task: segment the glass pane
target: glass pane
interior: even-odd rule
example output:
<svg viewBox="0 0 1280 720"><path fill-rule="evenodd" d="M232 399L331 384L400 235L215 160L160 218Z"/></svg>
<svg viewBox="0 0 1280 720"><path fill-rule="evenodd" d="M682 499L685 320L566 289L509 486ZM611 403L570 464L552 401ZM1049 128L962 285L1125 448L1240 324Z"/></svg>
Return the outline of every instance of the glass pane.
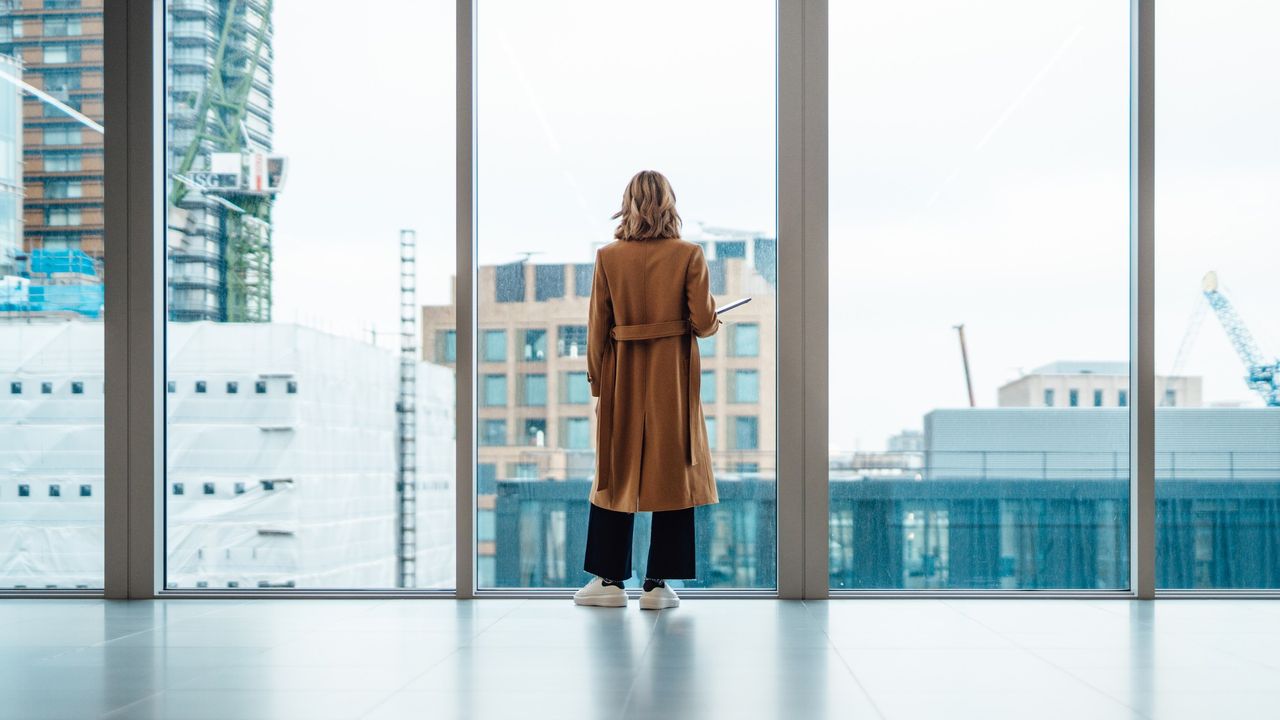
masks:
<svg viewBox="0 0 1280 720"><path fill-rule="evenodd" d="M595 472L596 414L585 384L588 307L596 249L611 241L625 184L640 169L658 169L671 179L684 221L682 237L701 244L710 265L713 295L721 302L750 294L755 300L726 317L722 331L743 328L731 359L715 356L716 336L701 343L703 371L722 375L730 367L758 373L739 403L712 389L703 413L713 419L721 402L741 419L741 442L712 455L720 502L696 510L698 580L677 584L707 587L775 587L775 322L775 3L761 0L685 3L668 0L644 4L643 12L618 4L487 0L478 4L478 331L506 331L518 344L506 374L524 387L517 406L479 408L479 465L495 468L492 485L478 487L479 526L493 529L491 538L478 537L478 584L482 587L574 587L589 579L583 568L589 490ZM645 570L650 515L641 512L635 529L633 583ZM578 390L555 387L562 382L583 382ZM650 96L651 82L662 88L657 100ZM509 427L508 446L497 443Z"/></svg>
<svg viewBox="0 0 1280 720"><path fill-rule="evenodd" d="M1026 3L1015 0L974 3L928 0L922 3L832 2L830 12L830 582L832 589L973 589L1122 588L1128 584L1128 416L1120 396L1128 382L1129 8L1117 2ZM1085 402L1100 392L1101 406Z"/></svg>
<svg viewBox="0 0 1280 720"><path fill-rule="evenodd" d="M1280 116L1280 99L1273 77L1280 55L1274 39L1280 28L1280 6L1254 0L1226 0L1214 3L1165 0L1157 5L1157 38L1156 293L1156 458L1157 586L1171 589L1280 588L1280 329L1271 314L1280 306L1275 269L1280 266L1280 147L1274 131Z"/></svg>
<svg viewBox="0 0 1280 720"><path fill-rule="evenodd" d="M321 12L304 0L241 3L169 1L166 14L167 391L166 581L169 588L450 588L454 581L454 373L458 338L452 317L428 317L434 307L451 304L454 260L454 23L452 3L399 3L381 6L376 21L353 31L351 13Z"/></svg>
<svg viewBox="0 0 1280 720"><path fill-rule="evenodd" d="M9 20L0 40L0 178L0 590L92 589L103 588L104 413L104 335L103 118L102 7L59 10L7 4L5 13L21 14L21 26ZM47 44L48 38L66 36L70 26L78 27L75 47ZM57 102L21 91L19 81L43 88ZM75 69L57 68L74 61Z"/></svg>

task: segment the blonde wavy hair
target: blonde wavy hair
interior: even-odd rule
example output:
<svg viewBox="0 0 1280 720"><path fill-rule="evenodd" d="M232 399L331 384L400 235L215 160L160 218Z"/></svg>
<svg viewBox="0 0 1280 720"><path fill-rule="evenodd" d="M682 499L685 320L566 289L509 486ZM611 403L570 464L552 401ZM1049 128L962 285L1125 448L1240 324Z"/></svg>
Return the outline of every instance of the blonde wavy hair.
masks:
<svg viewBox="0 0 1280 720"><path fill-rule="evenodd" d="M611 217L620 221L614 235L617 240L647 240L680 236L681 219L676 210L676 197L666 177L657 171L646 170L638 173L630 180L624 192L621 209Z"/></svg>

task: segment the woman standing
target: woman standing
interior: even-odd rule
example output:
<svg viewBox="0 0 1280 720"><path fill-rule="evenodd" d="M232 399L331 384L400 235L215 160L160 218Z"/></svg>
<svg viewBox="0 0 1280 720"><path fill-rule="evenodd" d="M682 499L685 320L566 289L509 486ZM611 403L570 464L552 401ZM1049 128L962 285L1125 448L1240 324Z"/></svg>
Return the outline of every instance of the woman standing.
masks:
<svg viewBox="0 0 1280 720"><path fill-rule="evenodd" d="M700 397L701 372L696 337L708 337L720 326L709 286L709 269L701 246L680 239L681 221L675 207L675 197L666 178L656 171L642 171L633 177L625 191L614 241L597 251L588 325L588 376L593 396L598 397L596 475L591 492L585 570L596 577L574 595L575 604L622 608L628 602L622 583L630 577L634 512L653 511L650 547L640 605L643 610L677 607L680 599L664 580L695 578L694 507L718 502Z"/></svg>

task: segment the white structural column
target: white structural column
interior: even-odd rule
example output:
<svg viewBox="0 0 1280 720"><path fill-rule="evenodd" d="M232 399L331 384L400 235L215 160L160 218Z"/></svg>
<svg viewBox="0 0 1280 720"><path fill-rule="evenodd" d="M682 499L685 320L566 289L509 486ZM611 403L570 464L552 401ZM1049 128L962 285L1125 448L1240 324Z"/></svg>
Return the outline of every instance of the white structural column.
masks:
<svg viewBox="0 0 1280 720"><path fill-rule="evenodd" d="M1130 129L1130 274L1130 465L1131 593L1142 599L1152 599L1155 593L1155 506L1154 327L1154 150L1155 0L1131 0Z"/></svg>
<svg viewBox="0 0 1280 720"><path fill-rule="evenodd" d="M456 590L458 598L472 598L475 594L475 502L474 488L476 455L475 436L475 326L476 314L475 275L476 268L475 155L476 151L475 114L476 103L475 66L475 0L458 0L456 11L456 281L455 285L456 321L456 493Z"/></svg>
<svg viewBox="0 0 1280 720"><path fill-rule="evenodd" d="M778 593L783 598L825 598L828 591L827 558L827 316L827 0L780 0L778 8L778 139L777 146L778 220L778 524Z"/></svg>

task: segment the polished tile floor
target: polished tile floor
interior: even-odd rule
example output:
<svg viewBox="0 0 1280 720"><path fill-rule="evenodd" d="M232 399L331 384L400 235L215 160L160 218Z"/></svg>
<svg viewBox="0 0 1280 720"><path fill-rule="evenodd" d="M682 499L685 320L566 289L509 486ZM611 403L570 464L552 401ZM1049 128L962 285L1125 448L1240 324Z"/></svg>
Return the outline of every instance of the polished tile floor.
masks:
<svg viewBox="0 0 1280 720"><path fill-rule="evenodd" d="M438 718L992 718L1280 718L1280 601L1222 600L1135 602L1095 600L843 600L822 602L686 599L682 608L661 612L573 607L567 600L308 600L122 602L0 599L0 717L19 720L109 718L217 719Z"/></svg>

